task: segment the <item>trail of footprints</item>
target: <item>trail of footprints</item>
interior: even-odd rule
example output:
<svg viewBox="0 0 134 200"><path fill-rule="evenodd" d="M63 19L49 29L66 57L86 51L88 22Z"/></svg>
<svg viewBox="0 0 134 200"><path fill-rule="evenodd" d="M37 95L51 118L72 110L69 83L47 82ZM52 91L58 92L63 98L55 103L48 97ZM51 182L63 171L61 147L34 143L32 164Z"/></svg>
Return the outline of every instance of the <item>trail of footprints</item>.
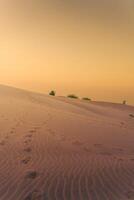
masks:
<svg viewBox="0 0 134 200"><path fill-rule="evenodd" d="M38 133L37 132L41 127L42 126L37 126L32 129L28 131L30 132L28 134L24 136L24 140L25 148L23 150L26 154L25 158L21 160L21 163L25 165L29 164L30 160L31 162L32 157L30 155L31 151L32 153L32 149L30 145L30 144L34 135L34 133ZM41 194L41 192L37 190L33 190L35 191L29 192L31 193L27 195L29 196L26 196L24 200L41 200L44 196L45 195ZM25 176L25 179L32 180L36 179L39 175L39 172L38 172L34 170L31 170L27 172ZM45 125L46 127L48 120L46 120L42 125L44 126Z"/></svg>
<svg viewBox="0 0 134 200"><path fill-rule="evenodd" d="M31 129L28 134L24 136L24 142L25 148L22 150L24 151L26 155L24 159L21 160L21 164L27 165L31 160L32 158L30 155L31 151L32 153L32 149L30 145L30 144L32 141L32 139L35 132L36 134L37 130L41 127L36 127L32 129ZM40 200L42 197L39 191L37 190L34 191L27 195L24 200L36 200L36 199ZM24 178L27 180L28 178L28 180L32 180L36 179L39 175L39 173L38 172L34 170L29 170L31 171L26 172L26 174Z"/></svg>
<svg viewBox="0 0 134 200"><path fill-rule="evenodd" d="M31 161L31 158L30 153L32 152L32 148L30 146L31 140L32 142L33 134L36 133L40 128L40 126L37 126L32 129L28 131L30 132L28 134L24 136L24 142L25 146L23 150L27 155L22 159L20 163L26 165ZM10 138L13 137L16 131L16 128L21 127L19 126L23 125L24 121L22 118L22 120L20 119L18 120L14 119L16 122L15 126L11 128L11 129L7 134L0 142L0 146L3 146L4 147L7 143ZM34 191L28 195L25 199L26 200L31 200L36 199L40 200L41 195L40 194L38 191ZM39 174L39 173L33 170L34 171L28 171L25 176L25 179L33 180L40 175ZM3 114L1 117L6 120L8 120Z"/></svg>
<svg viewBox="0 0 134 200"><path fill-rule="evenodd" d="M22 150L27 154L31 153L32 149L30 146L30 144L32 140L33 135L36 131L35 127L34 129L30 130L29 133L30 134L25 135L24 138L24 144L27 146ZM21 162L24 164L28 164L30 162L31 158L32 157L28 155L28 156L25 157Z"/></svg>
<svg viewBox="0 0 134 200"><path fill-rule="evenodd" d="M32 151L32 149L30 145L31 142L34 134L38 132L37 131L41 128L41 124L40 126L34 126L34 128L30 129L28 134L24 136L24 144L27 146L22 150L27 154L28 154L28 156L25 157L21 162L24 164L28 164L30 162L31 158L29 155L31 153ZM44 121L42 124L42 125L46 125L49 120L50 117L51 119L51 116L48 112L48 120ZM37 172L32 173L34 172L29 172L29 176L26 177L29 178L33 178L31 177L36 178L36 175L34 176L30 176L30 174L37 174L35 173Z"/></svg>
<svg viewBox="0 0 134 200"><path fill-rule="evenodd" d="M29 135L28 133L24 138L25 138L24 143L25 145L30 145L31 141L32 141L33 133L37 132L36 131L36 129L33 129L29 131ZM25 157L21 162L21 163L26 164L28 164L30 162L31 158L32 157L28 155L28 156ZM27 146L22 150L27 154L29 154L32 150L33 149L29 146L27 148Z"/></svg>

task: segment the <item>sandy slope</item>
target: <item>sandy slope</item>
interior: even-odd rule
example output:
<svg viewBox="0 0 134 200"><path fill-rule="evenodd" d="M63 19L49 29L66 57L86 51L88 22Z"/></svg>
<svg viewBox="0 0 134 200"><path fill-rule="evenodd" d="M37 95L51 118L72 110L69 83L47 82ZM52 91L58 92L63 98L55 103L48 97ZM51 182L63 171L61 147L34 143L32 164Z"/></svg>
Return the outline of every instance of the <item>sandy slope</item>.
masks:
<svg viewBox="0 0 134 200"><path fill-rule="evenodd" d="M134 118L129 116L130 113L134 114L134 107L115 104L94 102L90 103L77 100L72 100L60 97L50 97L0 85L0 90L0 200L121 200L134 199Z"/></svg>

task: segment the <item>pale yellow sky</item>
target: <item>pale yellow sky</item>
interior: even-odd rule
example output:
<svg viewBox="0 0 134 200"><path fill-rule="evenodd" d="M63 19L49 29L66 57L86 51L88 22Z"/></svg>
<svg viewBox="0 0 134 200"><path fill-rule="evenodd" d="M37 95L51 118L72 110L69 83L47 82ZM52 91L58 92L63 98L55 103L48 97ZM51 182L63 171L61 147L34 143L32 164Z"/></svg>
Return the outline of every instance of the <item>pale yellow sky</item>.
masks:
<svg viewBox="0 0 134 200"><path fill-rule="evenodd" d="M101 100L119 102L125 99L131 104L134 104L134 80L133 76L134 72L134 13L133 15L134 3L132 0L113 0L109 1L101 0L74 0L64 1L56 0L44 1L6 0L4 1L0 0L0 81L1 83L46 93L50 90L55 89L59 95L65 95L69 93L75 93L80 96L88 96L96 100Z"/></svg>

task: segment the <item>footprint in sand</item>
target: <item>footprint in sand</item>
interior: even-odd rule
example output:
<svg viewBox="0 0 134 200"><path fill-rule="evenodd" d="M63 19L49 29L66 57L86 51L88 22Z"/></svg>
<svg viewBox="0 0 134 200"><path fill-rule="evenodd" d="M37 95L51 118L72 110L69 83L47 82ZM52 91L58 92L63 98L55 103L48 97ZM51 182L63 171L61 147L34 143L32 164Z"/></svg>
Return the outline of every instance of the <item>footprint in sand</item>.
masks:
<svg viewBox="0 0 134 200"><path fill-rule="evenodd" d="M39 174L35 171L29 171L28 173L27 171L26 178L29 179L33 179L37 178Z"/></svg>
<svg viewBox="0 0 134 200"><path fill-rule="evenodd" d="M29 144L31 142L31 138L34 136L31 134L29 134L25 136L27 138L29 138L23 142L26 144Z"/></svg>
<svg viewBox="0 0 134 200"><path fill-rule="evenodd" d="M27 145L31 142L31 139L28 139L23 142Z"/></svg>
<svg viewBox="0 0 134 200"><path fill-rule="evenodd" d="M25 148L24 151L28 153L32 151L33 150L29 147L27 148Z"/></svg>
<svg viewBox="0 0 134 200"><path fill-rule="evenodd" d="M40 195L40 192L36 190L32 192L23 200L41 200L43 197L41 193Z"/></svg>
<svg viewBox="0 0 134 200"><path fill-rule="evenodd" d="M0 145L4 146L5 145L5 141L4 140L0 142Z"/></svg>
<svg viewBox="0 0 134 200"><path fill-rule="evenodd" d="M27 157L21 161L21 163L26 164L28 164L30 162L31 158L29 157Z"/></svg>
<svg viewBox="0 0 134 200"><path fill-rule="evenodd" d="M12 130L11 129L10 134L14 134L14 130Z"/></svg>

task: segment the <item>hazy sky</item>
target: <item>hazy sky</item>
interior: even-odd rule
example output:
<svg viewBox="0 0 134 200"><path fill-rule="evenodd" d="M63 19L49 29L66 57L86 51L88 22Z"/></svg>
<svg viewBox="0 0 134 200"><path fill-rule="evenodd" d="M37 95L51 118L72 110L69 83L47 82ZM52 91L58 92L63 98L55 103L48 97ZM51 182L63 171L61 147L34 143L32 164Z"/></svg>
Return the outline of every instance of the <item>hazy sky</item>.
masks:
<svg viewBox="0 0 134 200"><path fill-rule="evenodd" d="M0 83L47 93L50 89L55 89L59 95L64 95L70 93L74 93L80 96L88 96L96 100L101 100L118 102L126 99L130 104L134 104L134 11L134 0L44 0L0 0Z"/></svg>

